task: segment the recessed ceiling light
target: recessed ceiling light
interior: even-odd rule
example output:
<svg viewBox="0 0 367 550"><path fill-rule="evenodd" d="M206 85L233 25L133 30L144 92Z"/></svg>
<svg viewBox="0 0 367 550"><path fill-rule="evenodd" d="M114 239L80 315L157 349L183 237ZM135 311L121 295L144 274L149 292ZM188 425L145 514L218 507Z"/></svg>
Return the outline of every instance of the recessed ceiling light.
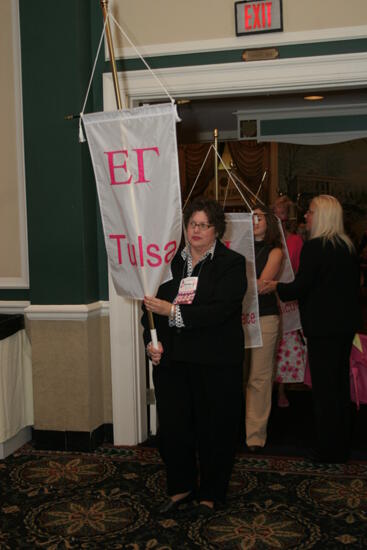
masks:
<svg viewBox="0 0 367 550"><path fill-rule="evenodd" d="M303 99L310 101L316 101L323 100L324 98L324 96L320 95L308 95L303 97L305 98Z"/></svg>

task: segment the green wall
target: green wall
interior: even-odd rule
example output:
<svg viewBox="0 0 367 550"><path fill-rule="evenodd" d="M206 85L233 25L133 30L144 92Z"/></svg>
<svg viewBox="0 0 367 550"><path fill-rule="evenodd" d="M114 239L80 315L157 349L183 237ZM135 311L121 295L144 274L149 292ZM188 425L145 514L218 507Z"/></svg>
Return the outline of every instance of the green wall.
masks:
<svg viewBox="0 0 367 550"><path fill-rule="evenodd" d="M78 120L66 121L65 115L79 113L83 104L94 60L95 42L99 37L102 27L102 17L99 3L88 0L64 0L57 2L46 0L20 0L20 9L25 152L29 251L30 283L29 299L35 304L72 304L87 303L108 298L106 260L102 239L95 185L87 143L78 143ZM87 105L86 112L101 109L101 74L100 69ZM16 291L11 291L12 299L19 299Z"/></svg>

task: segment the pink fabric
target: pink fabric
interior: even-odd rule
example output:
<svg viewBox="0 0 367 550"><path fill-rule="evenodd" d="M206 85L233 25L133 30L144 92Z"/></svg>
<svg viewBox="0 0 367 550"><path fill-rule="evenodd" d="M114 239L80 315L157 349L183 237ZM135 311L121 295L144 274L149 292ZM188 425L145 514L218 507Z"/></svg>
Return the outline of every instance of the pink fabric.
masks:
<svg viewBox="0 0 367 550"><path fill-rule="evenodd" d="M304 384L305 384L311 388L312 387L311 376L310 371L308 358L307 358L305 370L304 377Z"/></svg>
<svg viewBox="0 0 367 550"><path fill-rule="evenodd" d="M297 273L299 266L300 260L300 256L303 245L303 240L299 235L295 234L289 233L286 238L286 243L291 263L294 273Z"/></svg>
<svg viewBox="0 0 367 550"><path fill-rule="evenodd" d="M302 337L300 331L293 331L283 335L278 348L277 357L277 368L275 381L279 383L300 383L304 381L304 374L307 351Z"/></svg>
<svg viewBox="0 0 367 550"><path fill-rule="evenodd" d="M276 361L276 372L275 379L278 383L297 382L303 382L304 378L304 373L307 354L306 346L302 343L302 338L299 331L285 333L279 343ZM286 238L286 243L293 271L296 273L299 267L300 255L303 244L302 238L298 235L289 233Z"/></svg>
<svg viewBox="0 0 367 550"><path fill-rule="evenodd" d="M361 403L367 403L367 335L359 334L360 341L362 346L362 353L353 344L350 359L350 363L351 397L352 401L356 403L358 410Z"/></svg>
<svg viewBox="0 0 367 550"><path fill-rule="evenodd" d="M367 335L359 335L363 350L361 353L353 344L350 359L350 388L351 400L356 403L358 410L360 407L360 403L367 403ZM311 387L312 387L311 377L308 362L305 370L304 383Z"/></svg>

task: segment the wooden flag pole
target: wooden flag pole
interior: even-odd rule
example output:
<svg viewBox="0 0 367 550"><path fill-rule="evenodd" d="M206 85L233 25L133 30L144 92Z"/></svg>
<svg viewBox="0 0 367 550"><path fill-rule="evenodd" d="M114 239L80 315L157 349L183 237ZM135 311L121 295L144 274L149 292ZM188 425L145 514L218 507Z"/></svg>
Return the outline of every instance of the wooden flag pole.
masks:
<svg viewBox="0 0 367 550"><path fill-rule="evenodd" d="M217 154L218 148L218 129L214 129L214 136L215 156L214 162L215 178L215 198L217 202L218 200L219 193L218 184L218 152Z"/></svg>
<svg viewBox="0 0 367 550"><path fill-rule="evenodd" d="M118 80L113 44L110 27L108 16L108 0L100 0L103 16L106 26L106 35L109 52L110 60L112 71L115 94L117 107L120 111L122 109L122 105Z"/></svg>
<svg viewBox="0 0 367 550"><path fill-rule="evenodd" d="M110 27L108 16L108 0L100 0L100 3L106 27L106 35L109 52L110 60L112 71L116 102L118 110L122 110L122 105L120 91L116 66L114 50ZM149 311L147 311L152 340L154 347L158 347L158 342L154 322L153 314Z"/></svg>

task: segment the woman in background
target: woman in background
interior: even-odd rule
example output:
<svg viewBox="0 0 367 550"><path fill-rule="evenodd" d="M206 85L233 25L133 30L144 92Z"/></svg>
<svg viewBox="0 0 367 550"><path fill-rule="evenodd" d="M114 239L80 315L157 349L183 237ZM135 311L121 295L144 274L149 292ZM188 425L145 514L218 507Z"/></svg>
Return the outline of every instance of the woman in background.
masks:
<svg viewBox="0 0 367 550"><path fill-rule="evenodd" d="M278 348L276 362L276 368L275 381L278 382L278 407L289 407L289 402L285 390L285 383L290 382L294 383L303 382L304 378L305 360L305 346L302 333L298 330L282 333ZM296 274L298 270L303 241L300 235L296 234L297 224L296 216L292 219L290 218L291 210L296 207L287 196L284 195L277 198L273 206L273 212L281 221L288 252L293 271Z"/></svg>
<svg viewBox="0 0 367 550"><path fill-rule="evenodd" d="M250 452L258 452L265 446L267 435L267 426L271 405L275 355L279 332L279 310L276 295L259 295L259 310L260 322L263 344L261 348L252 348L248 379L245 392L246 396L246 443ZM281 243L281 236L277 220L273 213L263 205L254 205L253 210L253 224L255 255L255 262L258 292L262 287L264 280L277 277L283 261L283 255Z"/></svg>
<svg viewBox="0 0 367 550"><path fill-rule="evenodd" d="M342 208L335 196L321 195L313 199L305 216L310 238L304 245L302 250L299 269L294 281L289 283L267 282L260 292L268 293L276 289L281 300L298 300L304 334L307 338L308 355L312 381L313 406L316 431L316 447L307 458L317 462L338 463L344 462L348 459L350 447L350 371L349 359L354 335L361 323L361 314L359 300L359 270L358 261L351 239L345 234Z"/></svg>

